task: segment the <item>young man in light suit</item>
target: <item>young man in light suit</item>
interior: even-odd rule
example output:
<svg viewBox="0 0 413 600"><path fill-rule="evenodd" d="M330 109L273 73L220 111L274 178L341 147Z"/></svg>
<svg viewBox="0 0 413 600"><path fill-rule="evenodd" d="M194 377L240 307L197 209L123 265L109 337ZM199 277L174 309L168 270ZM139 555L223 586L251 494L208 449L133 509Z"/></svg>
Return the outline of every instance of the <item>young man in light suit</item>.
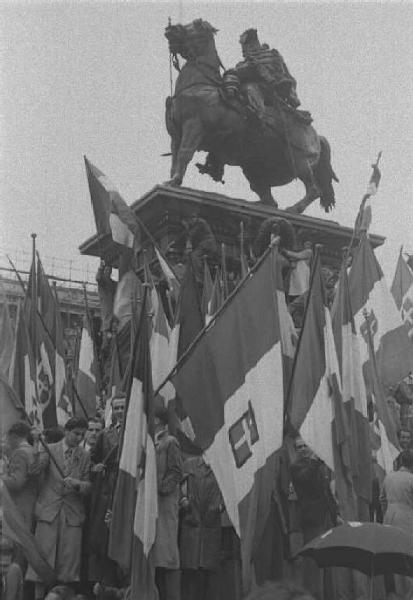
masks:
<svg viewBox="0 0 413 600"><path fill-rule="evenodd" d="M83 439L87 428L87 423L83 418L71 417L64 426L65 435L62 440L48 446L50 453L39 451L39 463L44 476L35 510L36 527L35 536L47 560L54 571L58 581L65 584L80 581L80 566L82 527L85 517L84 497L90 492L91 485L89 480L90 464L89 453L79 446ZM33 571L29 569L26 579L40 583ZM42 585L36 585L36 598L43 597L44 590ZM34 446L38 450L38 439Z"/></svg>

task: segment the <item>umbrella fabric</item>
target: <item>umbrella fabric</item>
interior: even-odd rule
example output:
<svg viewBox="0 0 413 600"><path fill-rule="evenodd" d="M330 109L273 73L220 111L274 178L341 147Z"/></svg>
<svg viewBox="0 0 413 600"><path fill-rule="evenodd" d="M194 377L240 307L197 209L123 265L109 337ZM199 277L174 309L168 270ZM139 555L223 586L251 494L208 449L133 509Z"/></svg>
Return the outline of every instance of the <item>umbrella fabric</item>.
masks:
<svg viewBox="0 0 413 600"><path fill-rule="evenodd" d="M413 537L397 527L375 523L346 523L326 532L308 543L297 554L313 557L320 567L342 566L358 570L368 575L379 575L393 573L403 575L413 576Z"/></svg>

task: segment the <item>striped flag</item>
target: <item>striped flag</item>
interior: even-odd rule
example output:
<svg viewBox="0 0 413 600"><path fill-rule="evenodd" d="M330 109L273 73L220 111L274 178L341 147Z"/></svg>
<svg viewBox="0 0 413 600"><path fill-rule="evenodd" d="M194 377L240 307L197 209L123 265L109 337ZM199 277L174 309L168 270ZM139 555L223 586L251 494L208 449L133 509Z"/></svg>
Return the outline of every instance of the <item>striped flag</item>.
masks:
<svg viewBox="0 0 413 600"><path fill-rule="evenodd" d="M394 467L394 462L400 452L399 443L396 428L386 401L382 383L379 376L375 352L373 344L373 336L374 318L366 312L364 313L365 323L365 332L364 334L368 351L368 361L366 367L366 376L367 392L373 408L373 430L376 440L375 447L377 464L381 467L385 474L391 472Z"/></svg>
<svg viewBox="0 0 413 600"><path fill-rule="evenodd" d="M251 581L251 557L254 544L260 537L268 515L277 450L282 446L283 414L283 379L279 316L277 304L275 258L273 250L259 264L257 269L238 291L211 328L207 330L172 379L193 426L196 444L203 450L206 461L210 464L222 492L227 512L241 540L244 587L248 588Z"/></svg>
<svg viewBox="0 0 413 600"><path fill-rule="evenodd" d="M289 411L291 423L306 443L329 468L335 475L337 488L345 491L338 499L341 506L353 498L350 449L350 433L348 423L344 409L339 370L332 328L331 319L321 273L319 256L316 256L309 293L309 299L296 358L289 399Z"/></svg>
<svg viewBox="0 0 413 600"><path fill-rule="evenodd" d="M157 258L166 281L168 285L169 290L174 301L177 302L179 297L180 289L180 283L168 262L166 260L162 255L158 248L156 246L154 247Z"/></svg>
<svg viewBox="0 0 413 600"><path fill-rule="evenodd" d="M372 456L370 440L370 427L368 417L366 392L360 355L359 340L357 336L351 305L346 265L343 263L340 275L335 301L332 312L333 329L341 375L343 400L346 411L350 429L351 445L351 457L354 489L358 499L357 515L343 513L343 518L348 519L356 518L360 520L368 520L368 508L371 500L373 472L372 467Z"/></svg>
<svg viewBox="0 0 413 600"><path fill-rule="evenodd" d="M96 378L98 365L93 338L93 334L92 325L88 314L85 314L81 338L79 354L79 361L76 382L75 407L75 415L86 417L85 412L89 418L96 415L98 397L97 392L97 383ZM80 402L82 403L83 407L81 407Z"/></svg>
<svg viewBox="0 0 413 600"><path fill-rule="evenodd" d="M14 360L11 365L9 379L12 386L18 397L24 404L25 410L33 424L39 428L43 428L42 412L38 404L36 384L36 365L30 340L28 328L25 317L25 311L20 303L18 311L16 330L15 347L13 353Z"/></svg>
<svg viewBox="0 0 413 600"><path fill-rule="evenodd" d="M149 343L152 369L152 379L154 389L157 389L159 385L163 382L175 364L177 359L177 343L175 339L172 339L172 334L160 295L154 284L152 275L148 266L146 263L146 281L150 287L150 296L152 323ZM175 391L171 383L167 382L160 392L159 396L164 406L167 406L169 402L175 395Z"/></svg>
<svg viewBox="0 0 413 600"><path fill-rule="evenodd" d="M377 194L379 183L381 178L381 174L378 165L381 155L380 151L376 163L371 165L373 170L366 192L363 197L356 221L355 230L359 233L368 231L372 221L372 216L371 197Z"/></svg>
<svg viewBox="0 0 413 600"><path fill-rule="evenodd" d="M66 380L66 371L64 359L65 354L63 328L58 301L51 289L39 257L37 263L37 280L38 312L48 338L47 343L49 355L48 358L51 366L53 386L53 401L55 405L57 423L63 426L72 415L72 408L67 391Z"/></svg>
<svg viewBox="0 0 413 600"><path fill-rule="evenodd" d="M0 337L1 341L0 348L0 373L8 379L10 366L12 359L15 337L15 333L12 321L11 321L8 302L6 296L2 292L0 299L1 303L0 310Z"/></svg>
<svg viewBox="0 0 413 600"><path fill-rule="evenodd" d="M292 373L293 364L298 342L298 338L294 323L286 303L285 292L281 270L282 266L281 260L277 260L276 266L278 271L277 278L277 287L276 291L278 307L280 319L280 325L281 343L283 359L284 385L285 395L287 393Z"/></svg>
<svg viewBox="0 0 413 600"><path fill-rule="evenodd" d="M156 524L158 511L157 498L156 456L154 443L153 412L153 394L147 318L145 314L142 318L134 349L132 381L128 396L118 477L115 490L109 544L109 555L127 572L131 572L131 598L138 598L142 600L154 600L158 598L154 580L154 568L152 551L156 533Z"/></svg>
<svg viewBox="0 0 413 600"><path fill-rule="evenodd" d="M109 178L89 161L86 157L84 157L92 205L98 234L111 234L114 242L127 247L133 248L134 244L134 239L140 241L140 227L133 212L121 196L119 192Z"/></svg>
<svg viewBox="0 0 413 600"><path fill-rule="evenodd" d="M394 385L401 381L413 368L413 347L393 297L388 288L381 268L377 260L366 235L363 235L350 271L349 278L350 297L356 330L360 342L361 362L363 366L369 361L366 333L366 323L364 315L365 310L372 321L371 332L378 370L382 382L384 386Z"/></svg>
<svg viewBox="0 0 413 600"><path fill-rule="evenodd" d="M410 340L413 341L413 273L412 271L403 257L401 248L392 285L391 288L391 292L406 328L407 329Z"/></svg>

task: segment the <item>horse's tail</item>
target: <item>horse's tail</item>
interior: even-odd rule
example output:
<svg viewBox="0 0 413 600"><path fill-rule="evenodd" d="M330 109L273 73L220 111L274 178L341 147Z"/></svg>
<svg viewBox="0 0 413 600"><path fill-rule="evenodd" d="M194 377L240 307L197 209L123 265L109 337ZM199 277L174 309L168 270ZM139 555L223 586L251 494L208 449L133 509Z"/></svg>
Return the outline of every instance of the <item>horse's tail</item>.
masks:
<svg viewBox="0 0 413 600"><path fill-rule="evenodd" d="M320 157L316 167L314 169L314 173L320 192L320 203L327 213L335 206L335 194L332 182L333 180L337 182L339 181L331 165L331 149L328 141L324 136L320 136Z"/></svg>

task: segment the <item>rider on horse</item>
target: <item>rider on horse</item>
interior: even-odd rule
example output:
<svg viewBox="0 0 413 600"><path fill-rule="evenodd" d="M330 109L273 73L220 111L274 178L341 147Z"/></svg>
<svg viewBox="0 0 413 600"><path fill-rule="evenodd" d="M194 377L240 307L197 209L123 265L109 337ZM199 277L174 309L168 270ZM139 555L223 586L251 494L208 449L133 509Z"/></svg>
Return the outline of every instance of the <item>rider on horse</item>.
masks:
<svg viewBox="0 0 413 600"><path fill-rule="evenodd" d="M236 65L235 69L250 104L255 109L259 116L263 116L266 105L273 106L275 98L280 98L293 108L297 108L300 104L296 90L296 81L291 75L280 53L274 49L269 49L268 45L259 43L256 29L248 29L241 35L240 40L244 60Z"/></svg>

